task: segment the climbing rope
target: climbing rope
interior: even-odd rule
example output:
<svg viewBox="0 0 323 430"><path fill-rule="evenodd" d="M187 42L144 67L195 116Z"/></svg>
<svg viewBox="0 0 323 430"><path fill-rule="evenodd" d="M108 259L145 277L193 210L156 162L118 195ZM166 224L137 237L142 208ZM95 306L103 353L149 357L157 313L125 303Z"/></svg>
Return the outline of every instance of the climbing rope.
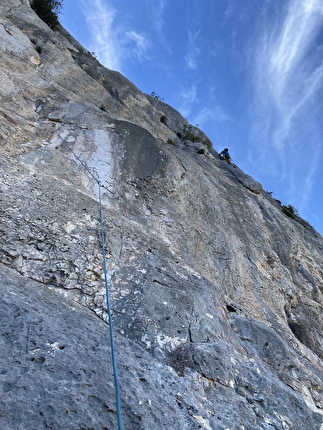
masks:
<svg viewBox="0 0 323 430"><path fill-rule="evenodd" d="M83 161L67 143L66 141L69 136L67 136L64 140L63 138L59 136L61 138L62 142L73 155L91 176L98 184L101 187L103 187L103 185L94 174L87 165L85 161Z"/></svg>
<svg viewBox="0 0 323 430"><path fill-rule="evenodd" d="M89 168L86 163L72 150L66 142L68 137L64 138L66 139L61 138L62 142L69 150L73 155L87 171L96 182L98 184L99 192L99 200L100 222L101 243L103 260L103 266L105 283L106 297L106 301L109 325L111 354L114 378L116 401L117 418L118 426L118 430L122 430L122 425L121 410L120 401L119 382L117 369L117 365L114 345L113 324L110 305L109 292L108 273L106 260L105 247L105 238L103 220L103 212L102 195L101 188L104 188L111 192L100 182Z"/></svg>
<svg viewBox="0 0 323 430"><path fill-rule="evenodd" d="M107 273L107 268L105 250L105 242L103 220L103 210L101 190L102 186L99 182L98 184L99 190L100 214L100 220L101 240L103 260L103 265L105 282L107 310L108 314L110 334L111 352L112 358L113 370L115 382L116 402L117 414L118 426L118 430L122 430L121 412L120 403L119 385L116 360L114 349L113 324L110 307L109 292L108 278Z"/></svg>

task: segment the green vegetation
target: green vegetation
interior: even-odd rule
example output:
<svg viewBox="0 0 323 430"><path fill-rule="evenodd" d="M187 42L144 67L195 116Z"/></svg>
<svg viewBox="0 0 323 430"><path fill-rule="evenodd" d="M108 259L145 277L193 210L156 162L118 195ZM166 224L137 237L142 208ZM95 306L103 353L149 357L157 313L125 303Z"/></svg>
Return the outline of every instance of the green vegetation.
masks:
<svg viewBox="0 0 323 430"><path fill-rule="evenodd" d="M167 141L167 143L172 145L175 146L176 146L176 144L173 140L169 138Z"/></svg>
<svg viewBox="0 0 323 430"><path fill-rule="evenodd" d="M158 94L153 91L150 95L156 98L157 100L164 101L164 99L158 95Z"/></svg>
<svg viewBox="0 0 323 430"><path fill-rule="evenodd" d="M312 226L305 220L299 216L298 211L293 205L290 204L286 206L284 205L282 205L282 211L289 217L295 220L305 227L306 228L308 228Z"/></svg>
<svg viewBox="0 0 323 430"><path fill-rule="evenodd" d="M164 124L165 126L167 123L167 119L166 115L162 115L160 118L160 122Z"/></svg>
<svg viewBox="0 0 323 430"><path fill-rule="evenodd" d="M296 208L292 205L291 204L287 206L282 205L282 211L288 216L293 219L294 219L298 217L298 212Z"/></svg>
<svg viewBox="0 0 323 430"><path fill-rule="evenodd" d="M197 153L200 154L205 154L205 149L202 148L198 150Z"/></svg>
<svg viewBox="0 0 323 430"><path fill-rule="evenodd" d="M282 212L290 218L298 222L306 228L313 228L307 221L300 217L297 209L292 205L291 204L287 205L282 205L280 200L275 199L275 200L281 207ZM273 192L269 191L265 191L269 196L273 197Z"/></svg>
<svg viewBox="0 0 323 430"><path fill-rule="evenodd" d="M192 125L188 125L184 124L182 135L183 139L188 140L192 142L200 142L200 137L199 137L194 134Z"/></svg>
<svg viewBox="0 0 323 430"><path fill-rule="evenodd" d="M32 0L31 5L32 8L37 14L49 27L54 28L59 26L58 15L61 11L63 4L63 0Z"/></svg>
<svg viewBox="0 0 323 430"><path fill-rule="evenodd" d="M208 138L204 138L203 140L200 139L202 138L194 133L194 129L192 125L186 125L185 123L182 132L177 133L177 136L185 140L188 140L192 142L200 142L204 144L208 149L212 149L212 144L210 140Z"/></svg>
<svg viewBox="0 0 323 430"><path fill-rule="evenodd" d="M203 139L202 143L209 149L213 148L212 147L212 144L210 140L211 139L205 138L207 139Z"/></svg>

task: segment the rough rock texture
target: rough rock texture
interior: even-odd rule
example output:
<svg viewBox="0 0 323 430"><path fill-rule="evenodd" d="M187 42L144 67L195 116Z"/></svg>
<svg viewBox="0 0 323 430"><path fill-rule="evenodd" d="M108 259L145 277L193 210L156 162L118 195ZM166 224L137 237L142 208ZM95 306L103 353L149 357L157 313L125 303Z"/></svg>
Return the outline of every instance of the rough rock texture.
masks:
<svg viewBox="0 0 323 430"><path fill-rule="evenodd" d="M52 31L32 11L27 0L2 0L0 7L0 63L1 247L0 252L1 320L0 357L0 428L6 430L46 429L99 430L116 428L116 407L106 310L99 223L98 180L103 186L104 222L110 291L120 383L123 429L292 430L323 430L322 335L323 241L315 230L287 217L278 203L262 190L262 186L239 169L220 160L202 131L190 126L178 112L156 98L142 94L135 86L120 74L104 68L63 29Z"/></svg>

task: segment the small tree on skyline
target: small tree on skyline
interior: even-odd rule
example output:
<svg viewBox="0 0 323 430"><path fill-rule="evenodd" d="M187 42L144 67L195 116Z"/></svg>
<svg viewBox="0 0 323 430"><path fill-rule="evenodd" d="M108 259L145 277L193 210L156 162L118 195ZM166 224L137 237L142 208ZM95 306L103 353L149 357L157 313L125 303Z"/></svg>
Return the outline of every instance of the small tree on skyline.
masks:
<svg viewBox="0 0 323 430"><path fill-rule="evenodd" d="M31 7L44 22L52 28L59 26L58 16L62 9L63 4L63 0L31 0Z"/></svg>

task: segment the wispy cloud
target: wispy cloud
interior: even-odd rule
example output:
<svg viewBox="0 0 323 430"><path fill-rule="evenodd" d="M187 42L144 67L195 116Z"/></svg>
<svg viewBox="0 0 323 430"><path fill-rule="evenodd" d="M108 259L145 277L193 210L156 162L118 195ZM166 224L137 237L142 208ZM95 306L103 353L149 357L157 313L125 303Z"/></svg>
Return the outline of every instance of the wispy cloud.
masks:
<svg viewBox="0 0 323 430"><path fill-rule="evenodd" d="M86 19L91 40L89 50L95 53L101 62L107 67L116 70L121 70L121 65L120 46L114 25L114 23L117 13L117 11L103 0L94 0L91 2L81 0L81 3L84 15Z"/></svg>
<svg viewBox="0 0 323 430"><path fill-rule="evenodd" d="M283 180L290 195L299 195L301 187L304 196L310 194L314 176L318 166L317 161L320 150L320 120L317 109L322 107L323 72L322 48L316 41L322 29L323 15L323 3L319 0L290 0L285 8L281 5L280 16L275 15L274 21L267 18L262 24L261 34L258 35L259 44L253 52L254 66L255 102L254 106L255 124L255 145L252 149L252 154L256 153L260 169L264 168L264 159L269 160L268 153L272 153L272 164L266 166L275 175L280 175ZM304 160L305 151L311 155ZM302 199L304 206L306 198Z"/></svg>
<svg viewBox="0 0 323 430"><path fill-rule="evenodd" d="M223 19L222 25L225 25L227 21L231 18L232 14L233 14L234 8L233 0L227 0L226 8Z"/></svg>
<svg viewBox="0 0 323 430"><path fill-rule="evenodd" d="M141 33L131 30L133 31L126 31L124 40L125 44L129 45L130 47L131 48L127 51L131 53L131 56L135 55L137 58L142 59L146 59L148 56L148 54L150 46L150 41L148 37L143 33Z"/></svg>
<svg viewBox="0 0 323 430"><path fill-rule="evenodd" d="M199 127L203 129L204 125L210 122L217 124L223 122L232 122L232 118L228 115L228 113L224 111L223 107L215 105L216 106L204 107L196 114L195 113L194 122L195 124L199 124Z"/></svg>
<svg viewBox="0 0 323 430"><path fill-rule="evenodd" d="M107 67L111 69L117 70L122 72L122 65L130 57L136 57L136 59L144 59L148 58L148 54L151 44L148 36L143 32L139 32L129 28L128 24L120 18L122 18L115 8L110 5L108 1L104 0L93 0L91 3L86 0L81 0L84 16L85 16L90 34L90 43L89 50L95 53L99 60Z"/></svg>
<svg viewBox="0 0 323 430"><path fill-rule="evenodd" d="M167 25L165 19L165 12L167 7L169 3L169 0L147 0L147 10L150 17L151 18L152 28L156 33L156 39L159 44L163 47L164 50L170 54L172 53L172 44L169 43L167 39L167 29L164 27Z"/></svg>
<svg viewBox="0 0 323 430"><path fill-rule="evenodd" d="M188 33L188 49L186 54L185 59L186 68L192 71L194 71L198 70L198 63L200 52L201 54L200 39L201 32L198 28L198 30L190 30L189 28Z"/></svg>
<svg viewBox="0 0 323 430"><path fill-rule="evenodd" d="M322 57L317 58L317 52L313 51L312 44L321 28L322 20L322 8L317 1L307 0L301 2L297 0L291 2L285 20L284 24L275 41L269 54L267 71L270 85L271 94L277 108L286 117L286 113L290 120L310 101L311 97L322 84L323 70Z"/></svg>
<svg viewBox="0 0 323 430"><path fill-rule="evenodd" d="M167 4L167 0L147 0L147 8L151 17L152 17L152 24L155 29L159 35L161 35L163 31L165 22L164 21L164 14L165 8Z"/></svg>
<svg viewBox="0 0 323 430"><path fill-rule="evenodd" d="M193 85L188 88L182 89L179 94L180 98L179 106L179 110L184 117L187 118L189 117L192 111L193 106L198 102L198 90L196 86L197 85Z"/></svg>

